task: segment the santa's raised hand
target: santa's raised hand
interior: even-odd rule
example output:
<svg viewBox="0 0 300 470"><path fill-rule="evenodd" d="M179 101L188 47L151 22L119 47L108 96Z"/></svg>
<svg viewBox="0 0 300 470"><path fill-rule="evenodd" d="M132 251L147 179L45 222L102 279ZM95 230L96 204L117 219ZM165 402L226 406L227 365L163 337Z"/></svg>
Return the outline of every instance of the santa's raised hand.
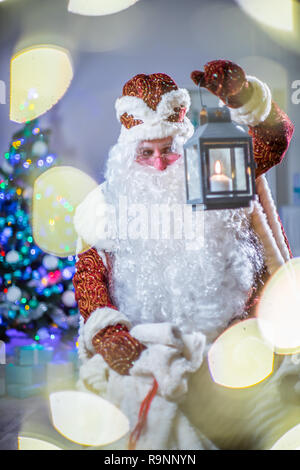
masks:
<svg viewBox="0 0 300 470"><path fill-rule="evenodd" d="M191 77L195 84L205 88L218 97L227 105L233 108L237 108L249 101L253 92L253 88L251 84L247 79L246 74L240 66L228 60L215 60L207 63L204 67L204 71L200 71L196 70L192 72Z"/></svg>
<svg viewBox="0 0 300 470"><path fill-rule="evenodd" d="M231 117L236 123L249 126L249 133L253 138L253 148L256 165L256 178L264 173L277 164L281 162L285 155L292 137L294 127L287 115L280 109L276 103L272 101L271 92L267 84L259 80L255 77L246 75L242 68L238 65L228 60L215 60L207 63L204 67L204 71L195 70L191 73L191 77L195 84L205 88L223 101L231 110Z"/></svg>

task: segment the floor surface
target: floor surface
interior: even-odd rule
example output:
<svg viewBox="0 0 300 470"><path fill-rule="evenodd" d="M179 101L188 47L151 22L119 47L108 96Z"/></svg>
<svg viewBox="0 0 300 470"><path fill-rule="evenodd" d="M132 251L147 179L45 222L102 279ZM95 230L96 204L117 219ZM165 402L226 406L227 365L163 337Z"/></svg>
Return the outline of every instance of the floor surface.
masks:
<svg viewBox="0 0 300 470"><path fill-rule="evenodd" d="M18 450L18 434L27 420L29 420L32 415L36 413L38 409L44 409L47 413L47 401L45 397L39 396L23 399L19 399L7 397L0 398L0 450Z"/></svg>

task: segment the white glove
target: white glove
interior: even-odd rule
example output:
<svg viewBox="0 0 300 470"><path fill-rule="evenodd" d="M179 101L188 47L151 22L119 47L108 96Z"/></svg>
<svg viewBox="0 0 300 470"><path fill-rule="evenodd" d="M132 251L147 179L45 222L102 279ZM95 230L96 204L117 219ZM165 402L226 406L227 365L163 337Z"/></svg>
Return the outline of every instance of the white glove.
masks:
<svg viewBox="0 0 300 470"><path fill-rule="evenodd" d="M157 324L142 324L135 327L130 331L131 335L137 339L147 347L142 353L140 357L130 371L131 376L149 377L150 378L155 377L159 386L158 393L163 397L170 400L177 401L183 398L188 388L188 374L196 371L202 363L206 339L202 333L198 332L186 335L182 335L179 329L170 323L159 323Z"/></svg>

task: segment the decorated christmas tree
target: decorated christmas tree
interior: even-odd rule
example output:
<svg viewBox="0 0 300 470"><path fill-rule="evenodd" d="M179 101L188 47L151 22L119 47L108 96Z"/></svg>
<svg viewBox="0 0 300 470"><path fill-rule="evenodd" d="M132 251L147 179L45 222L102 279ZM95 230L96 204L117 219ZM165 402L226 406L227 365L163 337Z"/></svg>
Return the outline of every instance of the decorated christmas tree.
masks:
<svg viewBox="0 0 300 470"><path fill-rule="evenodd" d="M0 284L1 288L0 299L0 339L6 339L4 332L11 328L21 329L37 340L42 339L40 332L51 335L51 329L58 331L70 331L70 327L77 326L78 315L72 282L75 266L75 260L73 256L61 259L43 252L34 243L31 226L32 189L35 179L44 171L50 168L56 162L56 156L49 151L49 130L41 131L37 119L26 124L23 129L14 135L9 150L2 161L0 171Z"/></svg>

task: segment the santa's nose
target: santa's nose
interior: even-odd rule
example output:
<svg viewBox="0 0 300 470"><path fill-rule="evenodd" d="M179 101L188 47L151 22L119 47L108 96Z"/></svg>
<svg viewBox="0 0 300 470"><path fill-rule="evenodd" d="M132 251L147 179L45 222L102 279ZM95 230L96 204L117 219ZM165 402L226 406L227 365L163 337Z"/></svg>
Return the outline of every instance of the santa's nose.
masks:
<svg viewBox="0 0 300 470"><path fill-rule="evenodd" d="M162 171L167 168L167 164L164 158L160 156L161 157L157 157L154 162L154 166L157 170Z"/></svg>

